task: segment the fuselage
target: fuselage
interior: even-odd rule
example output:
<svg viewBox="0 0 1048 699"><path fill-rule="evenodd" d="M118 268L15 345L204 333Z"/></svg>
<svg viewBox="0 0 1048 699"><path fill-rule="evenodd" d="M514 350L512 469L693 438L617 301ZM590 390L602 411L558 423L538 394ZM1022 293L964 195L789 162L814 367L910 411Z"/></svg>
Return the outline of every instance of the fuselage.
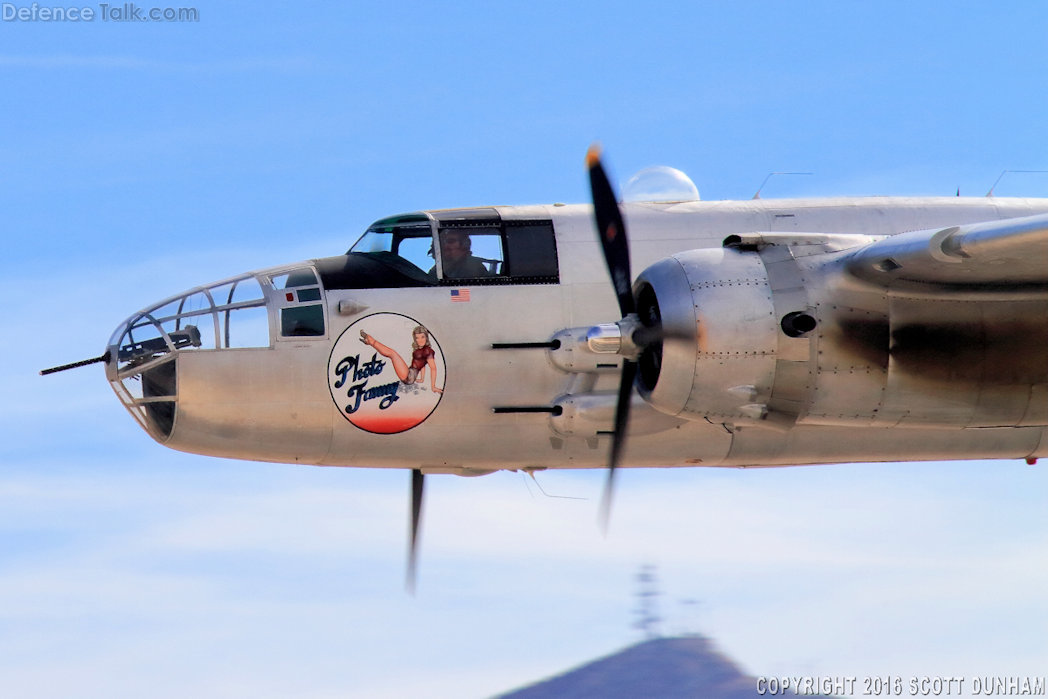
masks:
<svg viewBox="0 0 1048 699"><path fill-rule="evenodd" d="M503 246L487 259L492 276L478 279L439 278L440 258L431 275L416 252L401 251L411 268L391 259L391 250L365 250L257 271L188 291L131 317L112 336L107 374L122 401L154 439L168 447L194 453L253 460L340 466L410 468L467 475L499 469L588 468L605 466L611 414L601 399L616 388L620 358L568 357L550 342L565 330L616 321L619 315L599 248L589 205L550 205L422 212L372 227L377 237L413 231L407 241L441 258L439 232L449 227L472 233L477 255L487 237ZM896 421L889 425L799 423L779 428L663 414L637 400L622 466L766 466L859 461L1032 457L1048 454L1046 428L1037 421L953 429ZM727 236L759 232L818 233L881 237L916 230L1048 213L1048 199L841 198L817 200L773 200L624 204L635 273L681 251L720 247ZM591 406L569 420L551 408L564 395L584 396Z"/></svg>

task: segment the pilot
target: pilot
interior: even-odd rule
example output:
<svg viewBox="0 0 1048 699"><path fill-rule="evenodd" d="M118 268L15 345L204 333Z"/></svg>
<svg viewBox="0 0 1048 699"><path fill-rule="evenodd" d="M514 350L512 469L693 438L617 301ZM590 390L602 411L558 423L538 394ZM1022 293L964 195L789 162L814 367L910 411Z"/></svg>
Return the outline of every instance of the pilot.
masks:
<svg viewBox="0 0 1048 699"><path fill-rule="evenodd" d="M484 277L490 276L490 273L481 259L473 256L471 252L471 240L469 234L464 231L451 229L442 229L439 233L441 259L444 278L453 279ZM429 272L435 275L435 268Z"/></svg>

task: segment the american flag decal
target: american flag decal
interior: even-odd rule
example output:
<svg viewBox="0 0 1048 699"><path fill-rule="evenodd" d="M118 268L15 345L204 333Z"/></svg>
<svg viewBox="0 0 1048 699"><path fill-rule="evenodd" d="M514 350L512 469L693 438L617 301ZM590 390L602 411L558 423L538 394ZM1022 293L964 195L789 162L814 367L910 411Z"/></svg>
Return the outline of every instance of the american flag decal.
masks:
<svg viewBox="0 0 1048 699"><path fill-rule="evenodd" d="M470 291L467 289L450 289L450 298L452 302L470 302Z"/></svg>

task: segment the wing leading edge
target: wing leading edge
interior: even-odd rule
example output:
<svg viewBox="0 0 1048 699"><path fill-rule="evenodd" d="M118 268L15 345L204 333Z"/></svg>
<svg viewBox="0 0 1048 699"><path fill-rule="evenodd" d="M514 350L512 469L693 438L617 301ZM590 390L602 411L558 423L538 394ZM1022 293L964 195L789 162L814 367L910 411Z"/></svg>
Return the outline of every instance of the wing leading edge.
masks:
<svg viewBox="0 0 1048 699"><path fill-rule="evenodd" d="M846 268L854 276L893 291L979 292L1048 293L1048 215L1040 215L904 233L886 238L856 250L847 261Z"/></svg>

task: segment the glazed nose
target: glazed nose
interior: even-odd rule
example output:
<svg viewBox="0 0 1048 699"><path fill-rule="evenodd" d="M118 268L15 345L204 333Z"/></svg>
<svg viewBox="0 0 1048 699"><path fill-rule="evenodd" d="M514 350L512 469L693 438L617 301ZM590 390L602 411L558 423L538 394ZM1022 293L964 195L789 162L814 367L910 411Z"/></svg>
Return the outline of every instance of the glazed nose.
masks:
<svg viewBox="0 0 1048 699"><path fill-rule="evenodd" d="M112 337L107 351L106 374L116 395L139 424L158 441L165 441L172 434L177 408L177 349L198 347L202 344L198 328L191 324L169 329L159 322L155 313L143 312L131 317L117 328Z"/></svg>
<svg viewBox="0 0 1048 699"><path fill-rule="evenodd" d="M178 386L179 356L187 352L228 349L233 347L270 346L270 329L265 294L258 277L252 273L193 289L155 304L133 315L117 327L108 343L106 366L107 378L118 397L139 424L157 440L163 442L172 435L178 406Z"/></svg>

